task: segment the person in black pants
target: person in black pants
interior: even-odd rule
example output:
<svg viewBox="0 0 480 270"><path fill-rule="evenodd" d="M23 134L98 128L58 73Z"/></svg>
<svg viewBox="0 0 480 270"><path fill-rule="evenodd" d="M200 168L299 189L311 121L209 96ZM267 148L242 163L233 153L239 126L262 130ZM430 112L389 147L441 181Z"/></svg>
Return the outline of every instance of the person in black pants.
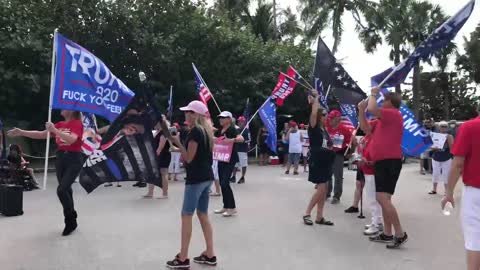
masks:
<svg viewBox="0 0 480 270"><path fill-rule="evenodd" d="M222 192L223 200L223 208L214 212L217 214L221 214L225 217L229 217L237 213L235 201L234 197L233 192L230 185L230 181L235 165L238 161L238 156L237 151L235 145L234 146L231 155L230 161L226 162L218 161L218 173ZM216 131L215 134L216 139L220 139L226 141L230 140L234 143L240 143L244 142L244 138L240 135L238 133L233 123L233 117L231 113L227 111L223 111L219 116L220 120L221 128Z"/></svg>
<svg viewBox="0 0 480 270"><path fill-rule="evenodd" d="M55 137L58 148L56 155L56 173L59 184L57 188L57 195L63 207L65 222L65 228L62 235L66 236L72 233L77 227L77 213L74 208L73 193L71 186L79 174L84 162L84 156L81 151L83 128L81 120L81 113L76 111L62 110L61 114L65 120L54 124L50 122L45 123L45 130L41 131L29 131L16 128L9 131L8 135L12 137L22 136L34 139L47 139L49 131L51 137Z"/></svg>

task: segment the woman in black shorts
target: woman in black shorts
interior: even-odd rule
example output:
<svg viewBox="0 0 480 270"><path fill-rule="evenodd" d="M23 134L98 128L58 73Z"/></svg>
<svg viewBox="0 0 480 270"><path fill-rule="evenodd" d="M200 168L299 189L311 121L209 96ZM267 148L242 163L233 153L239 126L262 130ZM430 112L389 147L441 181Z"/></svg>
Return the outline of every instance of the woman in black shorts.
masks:
<svg viewBox="0 0 480 270"><path fill-rule="evenodd" d="M157 199L168 199L168 168L171 162L170 143L166 138L162 132L161 128L158 128L158 133L155 138L159 140L159 144L156 153L158 157L158 166L160 170L162 181L162 196ZM154 184L148 184L148 191L144 198L153 198ZM163 114L162 117L166 117Z"/></svg>
<svg viewBox="0 0 480 270"><path fill-rule="evenodd" d="M308 130L310 145L309 175L308 180L313 183L318 185L310 201L303 217L304 224L309 225L313 225L314 223L311 218L311 213L314 207L317 206L317 214L315 224L333 226L333 222L329 221L324 218L323 211L325 200L326 200L327 184L332 178L333 170L333 162L335 157L335 153L332 149L332 142L325 128L326 113L320 106L318 98L318 94L315 90L308 98L309 102L312 106L309 121L310 124Z"/></svg>

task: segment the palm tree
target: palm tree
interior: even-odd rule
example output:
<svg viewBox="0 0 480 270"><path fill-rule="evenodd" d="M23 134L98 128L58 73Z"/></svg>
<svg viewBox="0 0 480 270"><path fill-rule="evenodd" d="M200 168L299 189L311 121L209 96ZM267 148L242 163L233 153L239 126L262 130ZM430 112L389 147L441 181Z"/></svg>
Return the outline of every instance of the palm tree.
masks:
<svg viewBox="0 0 480 270"><path fill-rule="evenodd" d="M433 5L426 1L408 0L381 0L375 11L369 11L365 14L368 22L368 27L362 28L357 27L361 41L364 45L367 52L372 53L384 42L391 47L390 58L396 66L400 63L402 59L408 56L409 52L426 40L433 30L441 24L446 18L441 8L437 5ZM413 108L417 116L419 111L419 100L420 82L419 78L420 70L420 63L414 67L413 86L412 92L413 96ZM397 85L396 92L401 93L401 88Z"/></svg>
<svg viewBox="0 0 480 270"><path fill-rule="evenodd" d="M222 13L226 14L228 18L232 21L237 21L241 19L244 14L248 13L248 10L250 6L250 0L217 0L214 6L216 10L220 11Z"/></svg>
<svg viewBox="0 0 480 270"><path fill-rule="evenodd" d="M375 9L376 3L370 0L299 0L302 7L301 18L305 25L305 36L308 41L311 41L317 38L321 31L330 26L333 32L334 43L332 51L334 55L337 51L341 41L343 32L343 27L342 18L345 12L350 12L357 24L357 26L363 28L362 16L366 13Z"/></svg>
<svg viewBox="0 0 480 270"><path fill-rule="evenodd" d="M294 14L290 8L284 10L280 10L276 17L278 17L280 22L278 26L275 25L275 18L273 4L271 3L267 3L263 0L258 0L258 5L253 15L247 11L243 21L245 25L249 26L254 34L259 37L265 42L269 40L274 40L279 41L283 40L292 41L301 33L301 29L295 14Z"/></svg>

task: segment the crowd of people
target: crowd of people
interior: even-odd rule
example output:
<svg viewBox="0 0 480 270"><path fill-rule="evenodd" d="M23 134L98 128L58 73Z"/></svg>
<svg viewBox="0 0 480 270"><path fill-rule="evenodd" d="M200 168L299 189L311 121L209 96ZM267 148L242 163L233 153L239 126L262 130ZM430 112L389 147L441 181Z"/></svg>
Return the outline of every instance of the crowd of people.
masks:
<svg viewBox="0 0 480 270"><path fill-rule="evenodd" d="M402 168L402 148L403 119L400 112L401 98L397 93L387 93L381 108L377 106L378 89L373 87L371 96L358 104L359 127L365 135L358 142L353 131L341 124L339 111L333 110L328 113L319 103L318 93L312 91L308 98L310 113L307 125L288 122L282 135L286 151L286 175L293 169L293 174L298 176L300 163L303 162L304 172L308 173L308 181L314 184L315 189L307 204L302 219L305 225L334 226L334 222L326 217L324 207L327 200L336 205L342 197L344 160L352 158L357 166L356 187L352 206L345 210L346 214L359 212L359 202L364 198L372 220L365 227L364 233L370 241L384 243L388 249L397 249L407 242L408 236L402 225L399 214L392 199L396 194L396 187ZM245 184L248 164L248 154L251 138L246 119L242 117L235 119L229 111L223 111L218 116L220 125L216 129L212 124L207 107L201 101L193 101L181 109L185 115L185 122L182 128L176 122L167 130L172 136L165 136L159 124L156 129L158 142L157 154L162 180L162 199L168 199L168 181L177 181L183 166L186 172L181 221L181 232L180 251L172 260L167 262L167 267L175 269L190 269L189 251L193 214L197 214L204 236L206 248L198 257L193 258L193 262L213 266L217 265L213 239L214 230L209 219L209 196L222 196L223 204L221 208L212 212L227 218L238 214L234 191L230 184L236 182L237 172L242 173L237 184ZM433 187L430 194L436 194L438 183L445 184L445 195L441 205L448 203L454 204L453 191L462 172L465 185L463 201L462 216L465 241L470 269L476 270L480 269L480 179L474 167L480 162L480 144L475 139L475 134L480 134L480 117L464 124L453 134L449 134L449 125L445 122L438 123L438 132L446 137L443 147L431 148L427 154L432 159ZM77 228L77 212L74 205L72 185L82 166L84 159L81 150L82 125L79 112L64 110L60 114L66 119L55 124L47 122L43 131L29 131L15 128L7 132L9 136L22 136L34 139L47 139L47 134L55 138L58 147L56 165L58 182L57 195L63 207L65 222L64 236L69 235ZM267 165L269 149L265 142L269 133L264 127L258 131L257 142L260 166ZM234 145L229 161L213 160L213 147L220 141ZM149 184L145 198L153 198L155 187ZM312 216L314 208L317 212Z"/></svg>

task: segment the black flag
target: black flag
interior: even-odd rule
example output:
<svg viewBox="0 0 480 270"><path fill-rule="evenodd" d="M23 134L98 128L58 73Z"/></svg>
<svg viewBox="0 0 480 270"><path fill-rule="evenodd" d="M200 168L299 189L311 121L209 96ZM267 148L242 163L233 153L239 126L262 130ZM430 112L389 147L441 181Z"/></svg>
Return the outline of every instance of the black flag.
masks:
<svg viewBox="0 0 480 270"><path fill-rule="evenodd" d="M100 148L93 151L85 163L80 175L80 183L85 190L89 193L102 184L107 182L126 181L142 181L156 185L161 187L161 178L156 155L157 140L153 139L152 127L155 122L148 108L142 111L129 105L122 114L114 122L106 135L102 140Z"/></svg>
<svg viewBox="0 0 480 270"><path fill-rule="evenodd" d="M366 98L367 96L345 70L338 62L321 38L319 36L316 58L314 68L314 78L318 78L322 81L324 90L331 86L330 93L337 98L338 102L342 104L357 104L362 100Z"/></svg>

